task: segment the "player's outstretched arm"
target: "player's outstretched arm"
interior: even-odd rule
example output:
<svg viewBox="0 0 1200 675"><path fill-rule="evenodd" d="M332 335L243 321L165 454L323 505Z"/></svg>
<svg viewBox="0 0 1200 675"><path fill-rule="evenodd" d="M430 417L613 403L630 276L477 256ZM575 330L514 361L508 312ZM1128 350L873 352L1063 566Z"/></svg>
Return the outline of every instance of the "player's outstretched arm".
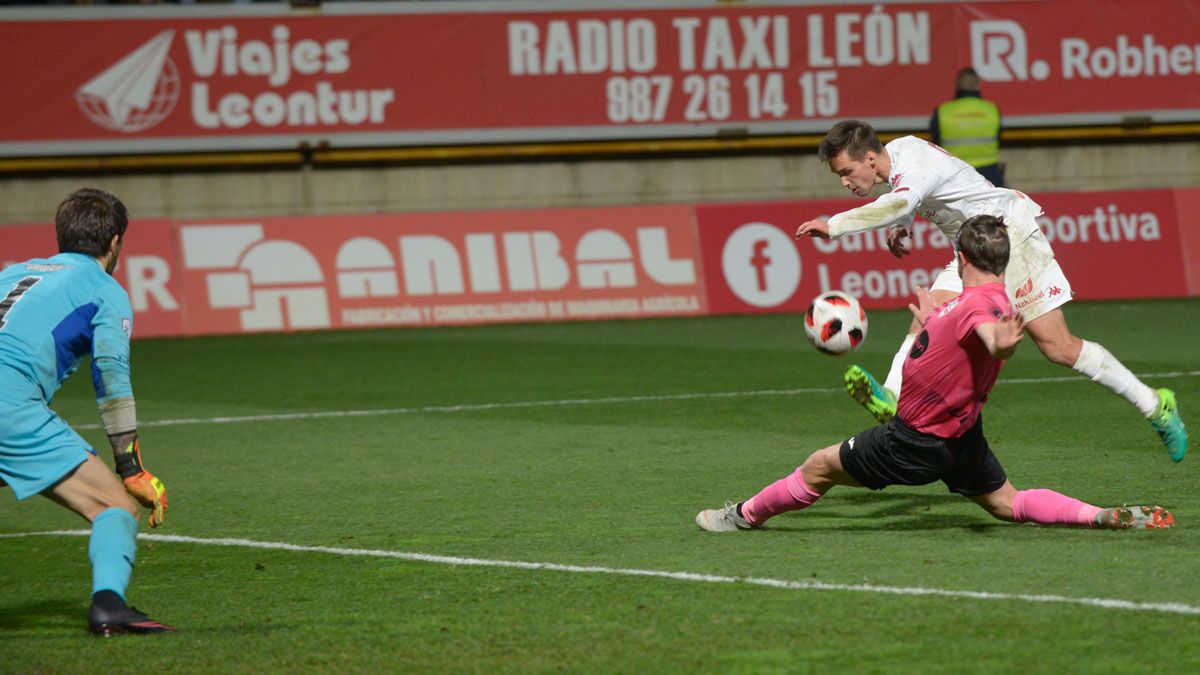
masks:
<svg viewBox="0 0 1200 675"><path fill-rule="evenodd" d="M984 343L993 357L999 360L1004 360L1009 358L1015 353L1017 346L1024 336L1025 321L1021 313L1011 317L1004 317L996 321L979 325L976 329L976 333Z"/></svg>
<svg viewBox="0 0 1200 675"><path fill-rule="evenodd" d="M820 219L814 219L803 223L798 227L794 238L798 240L805 236L824 239L829 239L829 225L827 221Z"/></svg>

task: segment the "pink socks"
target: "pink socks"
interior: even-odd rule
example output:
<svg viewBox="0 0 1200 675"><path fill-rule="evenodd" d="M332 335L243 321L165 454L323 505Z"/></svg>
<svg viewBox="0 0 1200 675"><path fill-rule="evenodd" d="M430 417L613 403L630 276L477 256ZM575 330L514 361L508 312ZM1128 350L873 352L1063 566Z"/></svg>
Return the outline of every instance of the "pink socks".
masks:
<svg viewBox="0 0 1200 675"><path fill-rule="evenodd" d="M822 495L812 490L805 481L798 467L793 473L769 485L753 497L743 503L741 508L743 517L752 525L760 525L768 519L781 513L806 508L819 499Z"/></svg>
<svg viewBox="0 0 1200 675"><path fill-rule="evenodd" d="M1048 489L1034 489L1016 492L1012 506L1014 522L1032 522L1044 525L1075 525L1094 526L1093 518L1103 509Z"/></svg>

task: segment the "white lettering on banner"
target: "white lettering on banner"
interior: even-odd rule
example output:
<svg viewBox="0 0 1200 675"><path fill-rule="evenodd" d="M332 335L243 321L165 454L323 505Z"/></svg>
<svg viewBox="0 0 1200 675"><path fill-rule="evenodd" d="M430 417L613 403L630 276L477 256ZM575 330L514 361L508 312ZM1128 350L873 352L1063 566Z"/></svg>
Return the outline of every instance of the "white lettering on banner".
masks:
<svg viewBox="0 0 1200 675"><path fill-rule="evenodd" d="M385 123L387 107L397 99L391 88L337 90L331 81L320 80L308 88L289 91L275 91L291 82L294 75L340 75L350 71L350 40L334 39L321 43L307 38L291 43L291 31L283 24L272 28L272 43L253 39L241 41L235 27L227 25L219 29L185 31L184 36L193 72L198 79L192 83L192 118L199 127L207 129L238 129L253 125L267 128L380 124ZM253 92L228 91L213 99L207 79L234 76L266 77L270 90Z"/></svg>
<svg viewBox="0 0 1200 675"><path fill-rule="evenodd" d="M758 16L745 15L737 17L736 24L730 24L731 17L716 16L703 20L698 17L677 17L671 21L677 33L679 48L679 67L681 71L718 70L782 69L790 66L789 30L787 16ZM697 41L697 30L703 25L702 37ZM736 32L731 25L737 25Z"/></svg>
<svg viewBox="0 0 1200 675"><path fill-rule="evenodd" d="M1139 45L1127 35L1117 35L1115 46L1093 47L1087 40L1080 38L1066 38L1061 41L1062 66L1063 79L1160 76L1169 75L1191 75L1200 72L1200 43L1167 45L1157 44L1154 35L1144 34Z"/></svg>
<svg viewBox="0 0 1200 675"><path fill-rule="evenodd" d="M843 273L837 285L832 283L828 265L824 263L817 263L817 274L822 294L831 290L840 290L860 298L865 297L873 299L892 298L907 298L912 297L917 288L928 288L931 283L945 268L923 269L890 269L882 270L872 269L861 272L857 271L848 271Z"/></svg>
<svg viewBox="0 0 1200 675"><path fill-rule="evenodd" d="M126 255L121 258L121 264L124 268L132 308L137 312L149 311L151 296L160 309L171 311L178 310L178 303L166 286L172 277L169 263L163 257L147 255Z"/></svg>
<svg viewBox="0 0 1200 675"><path fill-rule="evenodd" d="M530 75L580 74L636 72L644 73L655 69L658 64L656 27L651 20L639 19L584 20L572 21L552 20L547 23L544 39L538 24L530 21L510 21L507 25L509 72L513 76Z"/></svg>
<svg viewBox="0 0 1200 675"><path fill-rule="evenodd" d="M272 30L273 46L259 40L247 40L239 45L237 28L228 25L219 29L202 31L190 30L183 33L194 73L203 79L215 76L219 66L223 76L249 75L254 76L267 76L269 84L274 87L284 86L290 80L293 72L308 75L320 73L339 74L349 71L349 41L345 39L334 39L321 44L311 40L300 40L294 45L289 44L290 32L286 25L275 25Z"/></svg>
<svg viewBox="0 0 1200 675"><path fill-rule="evenodd" d="M265 127L292 126L380 124L385 121L385 108L395 100L392 89L351 90L335 91L329 82L316 82L315 92L297 91L289 94L286 99L274 91L262 92L252 99L244 93L234 92L222 96L214 108L210 105L208 84L196 81L192 87L192 113L197 125L204 128L242 128L253 122Z"/></svg>
<svg viewBox="0 0 1200 675"><path fill-rule="evenodd" d="M399 296L399 288L397 276L395 272L395 261L387 246L375 239L367 237L356 237L345 242L339 249L336 260L339 295L343 298L382 297Z"/></svg>
<svg viewBox="0 0 1200 675"><path fill-rule="evenodd" d="M931 47L929 13L901 11L890 15L881 6L877 6L867 15L855 13L838 13L833 16L834 53L830 56L825 47L825 16L811 13L808 18L808 62L811 67L852 67L865 65L880 66L918 64L930 64Z"/></svg>
<svg viewBox="0 0 1200 675"><path fill-rule="evenodd" d="M397 238L398 260L384 243L370 237L353 237L340 244L336 256L337 294L345 300L401 296L396 260L403 278L403 294L409 297L465 295L469 278L470 293L495 293L505 290L500 270L505 269L509 292L557 291L566 287L575 273L579 289L631 288L638 285L639 272L662 286L693 286L698 276L693 259L672 257L666 227L645 227L636 229L637 253L622 234L608 229L589 230L579 239L570 262L563 254L561 241L554 231L502 232L499 247L494 233L466 233L461 243L438 235L404 235ZM209 307L215 310L238 310L244 330L274 330L330 327L331 323L325 277L315 256L298 242L266 239L262 224L230 225L190 225L180 228L185 270L204 270ZM379 308L343 308L340 316L345 325L397 325L468 322L530 318L598 317L615 315L695 313L701 307L698 297L668 294L640 299L594 299L576 303L474 303L420 307L407 305ZM167 279L151 262L135 260L139 271L132 286L142 298L152 296L165 306L174 299L164 294Z"/></svg>
<svg viewBox="0 0 1200 675"><path fill-rule="evenodd" d="M1094 238L1101 243L1118 243L1124 241L1158 241L1162 238L1161 224L1157 215L1153 212L1120 214L1115 204L1110 204L1105 208L1097 206L1091 214L1064 215L1054 218L1044 215L1037 218L1037 222L1050 242L1063 244L1088 243Z"/></svg>

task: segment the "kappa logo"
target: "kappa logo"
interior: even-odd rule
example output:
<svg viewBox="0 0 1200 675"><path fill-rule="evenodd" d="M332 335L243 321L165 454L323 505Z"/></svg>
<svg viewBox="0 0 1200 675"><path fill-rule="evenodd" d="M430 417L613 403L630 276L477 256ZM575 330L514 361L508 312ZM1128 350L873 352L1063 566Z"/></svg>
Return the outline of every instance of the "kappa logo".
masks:
<svg viewBox="0 0 1200 675"><path fill-rule="evenodd" d="M75 94L76 101L89 120L103 128L124 133L132 133L151 128L162 122L173 110L178 100L181 88L180 73L168 54L176 31L164 30L80 87Z"/></svg>
<svg viewBox="0 0 1200 675"><path fill-rule="evenodd" d="M1062 292L1060 288L1054 285L1049 291L1049 296L1054 297Z"/></svg>
<svg viewBox="0 0 1200 675"><path fill-rule="evenodd" d="M1030 63L1027 37L1023 27L1015 21L1005 19L973 20L970 27L972 66L983 80L994 82L1024 81L1031 77L1036 80L1045 80L1050 74L1049 64L1043 60L1036 60Z"/></svg>
<svg viewBox="0 0 1200 675"><path fill-rule="evenodd" d="M902 178L903 174L902 173L898 173L890 178L889 182L892 187L896 187Z"/></svg>
<svg viewBox="0 0 1200 675"><path fill-rule="evenodd" d="M1018 287L1014 294L1014 298L1021 298L1027 295L1032 291L1033 285L1033 279L1030 277Z"/></svg>

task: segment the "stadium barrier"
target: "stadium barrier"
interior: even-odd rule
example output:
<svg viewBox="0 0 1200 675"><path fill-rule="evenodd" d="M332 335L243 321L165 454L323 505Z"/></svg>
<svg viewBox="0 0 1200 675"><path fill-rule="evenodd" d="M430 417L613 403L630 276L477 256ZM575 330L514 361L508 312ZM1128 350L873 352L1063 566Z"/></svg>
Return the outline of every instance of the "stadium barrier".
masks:
<svg viewBox="0 0 1200 675"><path fill-rule="evenodd" d="M919 219L913 226L912 255L897 260L888 252L883 231L848 236L836 241L793 240L792 233L799 222L861 203L845 199L701 204L224 219L219 221L133 220L116 277L130 293L138 337L408 326L428 326L802 311L817 293L838 288L861 298L867 308L898 308L907 305L915 288L926 285L951 258L950 241L932 225ZM1040 194L1036 198L1047 214L1038 219L1079 299L1093 300L1200 296L1200 189ZM57 250L51 224L0 226L0 263L6 265Z"/></svg>

